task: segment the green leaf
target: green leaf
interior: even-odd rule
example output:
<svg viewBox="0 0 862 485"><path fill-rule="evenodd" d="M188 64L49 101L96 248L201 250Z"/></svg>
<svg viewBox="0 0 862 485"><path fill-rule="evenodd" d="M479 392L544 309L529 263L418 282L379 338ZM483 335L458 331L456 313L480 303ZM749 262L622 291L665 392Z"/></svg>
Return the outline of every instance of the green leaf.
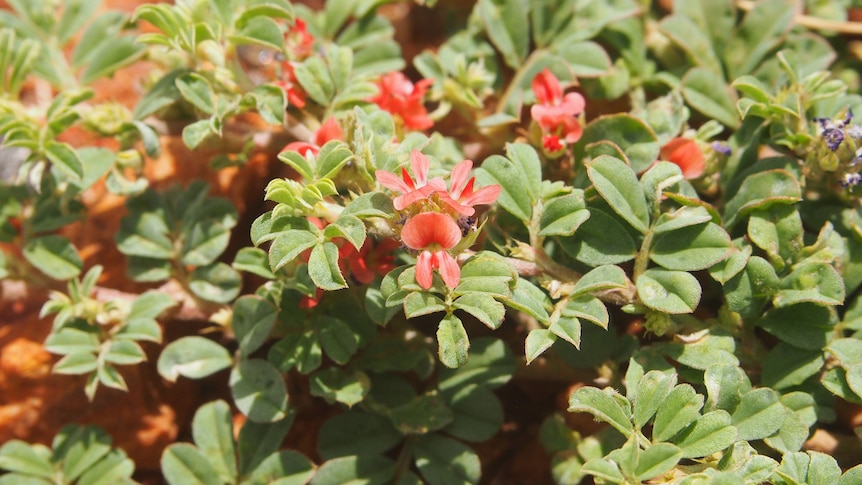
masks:
<svg viewBox="0 0 862 485"><path fill-rule="evenodd" d="M723 73L723 69L714 49L708 31L684 15L674 14L663 18L659 25L659 29L678 47L684 51L688 60L711 71L720 77Z"/></svg>
<svg viewBox="0 0 862 485"><path fill-rule="evenodd" d="M842 366L847 367L862 363L862 340L855 338L838 338L829 343L826 349Z"/></svg>
<svg viewBox="0 0 862 485"><path fill-rule="evenodd" d="M352 483L361 483L371 485L384 485L392 482L397 467L393 460L379 455L359 455L340 457L328 460L319 467L311 481L311 485L338 485Z"/></svg>
<svg viewBox="0 0 862 485"><path fill-rule="evenodd" d="M511 351L502 340L485 337L474 339L471 345L471 356L465 365L457 369L440 368L438 372L438 388L444 392L473 384L496 388L501 386L510 380L515 370L515 361Z"/></svg>
<svg viewBox="0 0 862 485"><path fill-rule="evenodd" d="M676 436L672 441L683 450L683 458L695 458L707 456L727 448L739 439L736 428L731 423L731 417L725 410L718 410L703 415Z"/></svg>
<svg viewBox="0 0 862 485"><path fill-rule="evenodd" d="M292 409L288 409L287 417L273 423L256 423L252 421L246 421L239 432L239 436L236 445L239 457L239 472L240 476L246 476L258 467L266 458L271 456L279 450L286 434L293 423L295 413Z"/></svg>
<svg viewBox="0 0 862 485"><path fill-rule="evenodd" d="M300 373L307 374L311 372L321 365L322 351L317 335L313 331L300 334L290 334L286 336L272 347L270 349L268 355L268 360L274 363L282 372L286 372L295 366Z"/></svg>
<svg viewBox="0 0 862 485"><path fill-rule="evenodd" d="M190 275L189 287L195 295L206 300L219 303L227 303L233 300L239 294L242 281L240 274L228 265L221 262L217 262L213 264L196 268Z"/></svg>
<svg viewBox="0 0 862 485"><path fill-rule="evenodd" d="M358 252L361 249L366 238L366 231L364 223L358 217L350 215L341 215L336 221L325 228L324 233L325 237L342 237L348 241Z"/></svg>
<svg viewBox="0 0 862 485"><path fill-rule="evenodd" d="M587 295L572 298L563 309L561 313L563 317L585 319L606 330L609 322L609 316L607 308L603 302L597 298Z"/></svg>
<svg viewBox="0 0 862 485"><path fill-rule="evenodd" d="M754 317L760 314L762 308L780 284L779 280L772 265L762 258L757 256L751 256L746 264L745 269L725 283L724 290L729 309L738 312L744 317Z"/></svg>
<svg viewBox="0 0 862 485"><path fill-rule="evenodd" d="M180 375L190 378L197 379L208 376L226 368L232 364L232 358L224 347L208 339L197 336L187 336L179 339L167 345L160 354L157 365L159 374L168 381L175 382Z"/></svg>
<svg viewBox="0 0 862 485"><path fill-rule="evenodd" d="M146 360L146 355L140 345L133 341L129 340L114 340L101 355L105 362L121 365L132 365L137 364Z"/></svg>
<svg viewBox="0 0 862 485"><path fill-rule="evenodd" d="M275 279L275 276L270 269L267 252L259 248L249 247L245 247L238 251L232 264L232 268L242 271L248 272L269 280Z"/></svg>
<svg viewBox="0 0 862 485"><path fill-rule="evenodd" d="M845 295L844 281L841 276L831 264L816 262L804 262L795 266L791 274L784 278L781 283L781 288L772 300L776 307L782 307L805 302L811 302L823 305L838 305L843 303Z"/></svg>
<svg viewBox="0 0 862 485"><path fill-rule="evenodd" d="M581 469L581 473L587 475L592 475L606 481L613 483L625 483L626 481L621 472L616 462L610 459L596 458L586 462Z"/></svg>
<svg viewBox="0 0 862 485"><path fill-rule="evenodd" d="M339 402L351 407L363 401L370 389L371 383L367 375L361 371L346 372L337 367L317 371L310 376L310 391L311 395L324 398L330 405Z"/></svg>
<svg viewBox="0 0 862 485"><path fill-rule="evenodd" d="M230 377L231 394L238 409L252 421L261 422L273 422L283 419L286 415L288 398L286 386L280 373L274 366L265 360L257 359L242 360L233 368Z"/></svg>
<svg viewBox="0 0 862 485"><path fill-rule="evenodd" d="M603 265L595 268L583 275L576 283L571 293L572 297L576 297L586 293L590 293L610 289L625 288L627 285L627 278L625 273L620 267L611 265Z"/></svg>
<svg viewBox="0 0 862 485"><path fill-rule="evenodd" d="M575 317L561 315L558 319L551 318L552 322L548 330L553 334L565 340L577 348L580 348L581 338L581 325L579 320ZM532 357L527 361L530 362L536 358ZM553 342L557 339L546 339Z"/></svg>
<svg viewBox="0 0 862 485"><path fill-rule="evenodd" d="M77 353L95 353L99 350L100 341L98 333L95 329L86 328L82 329L70 327L64 327L51 332L44 343L45 349L51 353L63 355Z"/></svg>
<svg viewBox="0 0 862 485"><path fill-rule="evenodd" d="M530 315L543 323L548 324L550 317L548 314L548 310L551 306L550 300L541 288L531 283L526 279L520 278L517 282L515 290L512 296L512 300L504 302L509 306Z"/></svg>
<svg viewBox="0 0 862 485"><path fill-rule="evenodd" d="M642 233L647 231L649 224L649 211L643 193L640 189L637 178L632 170L626 163L619 159L608 155L601 155L590 162L587 167L587 173L594 186L615 212L633 227Z"/></svg>
<svg viewBox="0 0 862 485"><path fill-rule="evenodd" d="M748 236L753 243L765 251L778 271L782 271L787 263L791 262L803 246L803 233L802 220L796 207L789 205L775 205L763 210L757 210L752 213L748 222Z"/></svg>
<svg viewBox="0 0 862 485"><path fill-rule="evenodd" d="M191 266L198 266L207 265L215 261L227 247L230 239L230 231L221 224L209 220L183 228L183 234L182 263Z"/></svg>
<svg viewBox="0 0 862 485"><path fill-rule="evenodd" d="M317 103L323 106L328 106L334 94L334 87L332 79L325 63L320 57L312 56L294 67L294 72L300 85L311 98Z"/></svg>
<svg viewBox="0 0 862 485"><path fill-rule="evenodd" d="M541 195L541 182L542 178L541 163L535 149L528 145L519 143L509 143L506 147L507 157L494 155L486 159L476 171L476 178L481 186L499 184L502 190L497 202L506 210L526 223L531 220L533 206L539 199Z"/></svg>
<svg viewBox="0 0 862 485"><path fill-rule="evenodd" d="M216 98L213 89L208 80L199 74L193 72L189 72L178 76L175 81L175 85L184 99L190 103L196 108L206 114L213 114L215 111Z"/></svg>
<svg viewBox="0 0 862 485"><path fill-rule="evenodd" d="M727 201L725 206L726 228L730 228L754 209L766 207L773 204L791 204L801 200L801 189L799 183L791 173L782 169L775 169L756 173L746 177L735 194Z"/></svg>
<svg viewBox="0 0 862 485"><path fill-rule="evenodd" d="M650 421L665 401L669 394L676 384L676 375L672 374L668 374L661 371L653 370L646 373L640 380L637 393L633 401L633 415L635 424L639 427L642 428Z"/></svg>
<svg viewBox="0 0 862 485"><path fill-rule="evenodd" d="M314 463L301 453L293 450L283 450L268 457L256 468L249 478L250 483L264 483L276 485L304 485L308 483L316 472Z"/></svg>
<svg viewBox="0 0 862 485"><path fill-rule="evenodd" d="M794 16L791 3L787 0L772 0L758 3L745 17L729 38L723 55L727 69L729 79L734 79L742 75L751 73L766 57L773 50L781 43L792 26Z"/></svg>
<svg viewBox="0 0 862 485"><path fill-rule="evenodd" d="M626 171L638 173L642 172L648 168L659 158L660 146L657 136L651 128L643 121L629 114L619 114L605 115L595 119L585 126L581 142L586 146L599 142L611 142L622 150L632 167Z"/></svg>
<svg viewBox="0 0 862 485"><path fill-rule="evenodd" d="M264 84L256 87L248 94L254 102L255 107L263 120L272 125L281 126L284 122L287 105L287 100L284 91L280 87L270 84Z"/></svg>
<svg viewBox="0 0 862 485"><path fill-rule="evenodd" d="M337 457L355 455L368 455L383 454L392 448L402 440L402 435L393 426L390 420L382 416L354 410L350 410L326 420L320 429L318 436L318 450L323 459L327 460Z"/></svg>
<svg viewBox="0 0 862 485"><path fill-rule="evenodd" d="M575 233L579 226L589 218L589 212L586 208L582 192L563 195L550 200L544 206L540 220L540 229L538 235L542 237L555 236L570 236Z"/></svg>
<svg viewBox="0 0 862 485"><path fill-rule="evenodd" d="M273 241L269 250L269 258L270 266L273 272L277 271L286 265L299 257L302 252L314 246L318 243L318 236L308 230L290 229L280 233Z"/></svg>
<svg viewBox="0 0 862 485"><path fill-rule="evenodd" d="M706 409L711 410L721 409L730 412L737 408L741 400L742 394L750 390L751 385L743 371L737 365L729 364L716 364L708 367L703 375L708 394Z"/></svg>
<svg viewBox="0 0 862 485"><path fill-rule="evenodd" d="M194 122L185 126L182 133L182 137L183 141L187 147L193 150L199 146L208 137L215 133L213 129L211 119L208 118Z"/></svg>
<svg viewBox="0 0 862 485"><path fill-rule="evenodd" d="M89 57L89 62L81 74L80 81L83 85L88 85L101 78L109 76L121 68L129 65L141 57L145 51L143 47L135 41L134 37L126 36L113 36L110 42L102 43Z"/></svg>
<svg viewBox="0 0 862 485"><path fill-rule="evenodd" d="M192 432L195 443L200 451L220 477L223 482L230 483L237 478L236 460L233 436L233 422L230 408L227 403L221 400L216 400L203 405L196 411L192 424Z"/></svg>
<svg viewBox="0 0 862 485"><path fill-rule="evenodd" d="M683 206L673 211L662 213L656 221L652 229L654 234L662 234L680 229L696 226L708 222L712 221L712 216L706 208L699 206Z"/></svg>
<svg viewBox="0 0 862 485"><path fill-rule="evenodd" d="M404 404L390 409L387 414L401 434L423 434L442 429L453 421L453 413L446 401L440 393L434 391L417 397Z"/></svg>
<svg viewBox="0 0 862 485"><path fill-rule="evenodd" d="M49 141L45 147L45 155L52 164L52 166L58 168L65 175L74 182L80 182L84 175L84 166L79 154L72 146L67 143L53 141Z"/></svg>
<svg viewBox="0 0 862 485"><path fill-rule="evenodd" d="M453 314L449 314L439 323L437 332L438 348L438 355L441 362L449 368L457 368L466 364L468 357L468 351L470 344L467 334L460 319Z"/></svg>
<svg viewBox="0 0 862 485"><path fill-rule="evenodd" d="M675 467L683 455L683 450L673 444L667 443L656 443L649 447L640 454L637 465L635 469L635 474L638 480L648 480L663 474L669 471Z"/></svg>
<svg viewBox="0 0 862 485"><path fill-rule="evenodd" d="M731 128L738 128L740 123L736 108L736 99L735 94L731 88L725 84L723 78L710 69L703 67L696 67L689 70L682 79L682 93L688 104L696 110L706 116L714 119Z"/></svg>
<svg viewBox="0 0 862 485"><path fill-rule="evenodd" d="M269 336L270 332L276 321L277 309L269 302L256 296L246 295L235 301L233 308L232 327L235 333L240 350L245 356L249 356L263 345Z"/></svg>
<svg viewBox="0 0 862 485"><path fill-rule="evenodd" d="M644 304L652 309L671 314L693 313L699 304L702 290L697 279L689 273L680 271L671 271L652 267L639 276L636 282L639 297Z"/></svg>
<svg viewBox="0 0 862 485"><path fill-rule="evenodd" d="M478 14L491 41L501 53L506 64L516 70L527 56L529 46L529 25L527 21L528 13L527 5L519 0L480 0L476 8Z"/></svg>
<svg viewBox="0 0 862 485"><path fill-rule="evenodd" d="M533 329L529 332L525 341L525 353L526 361L528 365L552 346L557 340L557 336L548 329L538 328L540 329Z"/></svg>
<svg viewBox="0 0 862 485"><path fill-rule="evenodd" d="M32 446L20 440L8 440L0 449L0 469L48 479L52 479L54 475L54 469L50 459L51 458L50 451L43 445L36 445Z"/></svg>
<svg viewBox="0 0 862 485"><path fill-rule="evenodd" d="M350 325L341 319L327 316L320 316L315 319L314 323L317 330L319 340L323 350L327 356L339 364L344 365L348 363L350 359L358 350L360 337Z"/></svg>
<svg viewBox="0 0 862 485"><path fill-rule="evenodd" d="M417 467L424 478L432 485L438 485L460 483L478 483L481 474L480 459L472 449L458 441L436 434L427 434L419 437L414 444L413 456Z"/></svg>
<svg viewBox="0 0 862 485"><path fill-rule="evenodd" d="M602 76L608 74L611 68L611 59L607 52L600 44L591 41L579 42L564 42L555 42L551 49L565 60L566 66L573 76L580 78L593 78Z"/></svg>
<svg viewBox="0 0 862 485"><path fill-rule="evenodd" d="M457 390L450 398L450 406L453 412L453 421L442 430L457 438L471 442L483 442L493 437L499 430L503 423L504 415L502 404L493 392L484 386L472 385Z"/></svg>
<svg viewBox="0 0 862 485"><path fill-rule="evenodd" d="M785 419L787 412L786 408L780 403L778 392L768 388L758 388L750 391L742 395L742 399L732 415L732 424L738 429L738 439L747 441L764 438L778 431Z"/></svg>
<svg viewBox="0 0 862 485"><path fill-rule="evenodd" d="M334 244L330 242L325 242L321 244L316 244L312 250L308 263L308 269L309 275L316 286L324 290L332 291L348 287L338 265L338 247Z"/></svg>
<svg viewBox="0 0 862 485"><path fill-rule="evenodd" d="M650 251L650 259L657 264L667 269L685 271L695 271L708 268L728 257L731 245L730 237L719 225L709 222L705 224L688 226L683 228L659 234L655 239Z"/></svg>
<svg viewBox="0 0 862 485"><path fill-rule="evenodd" d="M716 327L709 333L702 331L697 334L687 336L685 343L679 342L670 342L656 345L657 349L669 357L685 365L695 369L706 370L716 364L727 364L738 365L739 361L735 354L735 341L726 331Z"/></svg>
<svg viewBox="0 0 862 485"><path fill-rule="evenodd" d="M634 431L631 421L631 411L622 407L616 397L621 397L613 390L609 388L603 391L593 387L580 387L569 398L568 412L586 412L593 415L596 419L607 423L627 437Z"/></svg>
<svg viewBox="0 0 862 485"><path fill-rule="evenodd" d="M187 443L175 443L166 448L162 455L160 465L166 480L172 485L221 485L222 481L217 472L207 458L195 447Z"/></svg>
<svg viewBox="0 0 862 485"><path fill-rule="evenodd" d="M502 323L505 316L505 308L503 304L495 300L492 296L476 293L472 293L461 296L455 300L453 307L465 311L480 321L491 329L497 329Z"/></svg>
<svg viewBox="0 0 862 485"><path fill-rule="evenodd" d="M132 115L135 120L142 120L153 114L159 110L168 106L181 99L182 95L176 85L176 80L189 72L185 69L178 69L168 73L158 80L143 97L139 100L134 109Z"/></svg>
<svg viewBox="0 0 862 485"><path fill-rule="evenodd" d="M407 318L413 318L443 311L445 311L447 308L442 299L432 293L424 292L410 292L404 300L404 313Z"/></svg>
<svg viewBox="0 0 862 485"><path fill-rule="evenodd" d="M24 258L32 265L46 275L59 280L67 280L79 276L83 263L75 247L67 238L57 235L48 235L30 239L25 245L23 249Z"/></svg>
<svg viewBox="0 0 862 485"><path fill-rule="evenodd" d="M653 441L666 441L700 417L700 410L703 406L704 398L699 394L688 384L682 384L673 388L658 408L655 417L652 433Z"/></svg>
<svg viewBox="0 0 862 485"><path fill-rule="evenodd" d="M54 364L51 371L57 374L68 375L77 375L90 373L98 369L98 362L97 357L94 353L88 352L75 352L67 355Z"/></svg>
<svg viewBox="0 0 862 485"><path fill-rule="evenodd" d="M561 246L566 253L581 262L590 265L608 265L619 264L633 259L637 252L637 247L631 235L614 217L599 209L590 208L590 218L584 222L573 236L560 238Z"/></svg>
<svg viewBox="0 0 862 485"><path fill-rule="evenodd" d="M235 44L240 45L255 45L281 52L284 46L284 37L278 25L274 19L263 16L254 16L247 21L242 23L240 29L234 34L228 36L229 40Z"/></svg>
<svg viewBox="0 0 862 485"><path fill-rule="evenodd" d="M779 390L801 385L804 381L820 372L825 362L821 350L806 350L797 348L781 341L769 353L763 361L762 374L762 381L763 385Z"/></svg>

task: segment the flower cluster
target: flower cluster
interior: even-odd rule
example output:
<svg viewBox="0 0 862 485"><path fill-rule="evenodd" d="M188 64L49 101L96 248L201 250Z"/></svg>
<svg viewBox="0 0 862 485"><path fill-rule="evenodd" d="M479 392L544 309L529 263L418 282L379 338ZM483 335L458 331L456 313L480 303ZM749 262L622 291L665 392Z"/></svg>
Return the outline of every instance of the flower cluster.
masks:
<svg viewBox="0 0 862 485"><path fill-rule="evenodd" d="M378 82L379 93L368 101L377 105L383 110L390 113L403 124L404 128L408 130L424 130L430 128L434 123L430 117L423 103L424 97L433 80L429 79L424 79L414 84L401 72L395 71L383 75Z"/></svg>
<svg viewBox="0 0 862 485"><path fill-rule="evenodd" d="M469 177L473 162L466 159L454 167L450 176L450 185L448 189L444 180L438 177L429 179L430 160L418 150L412 150L410 157L412 177L403 166L400 176L382 169L375 172L380 185L401 194L393 199L394 208L401 213L403 224L400 233L403 244L411 250L418 252L416 268L416 282L426 290L432 286L434 269L438 270L445 284L453 289L460 282L460 267L450 251L460 243L465 233L475 228L475 206L493 203L501 193L501 186L494 184L474 190L475 177Z"/></svg>
<svg viewBox="0 0 862 485"><path fill-rule="evenodd" d="M564 95L559 80L547 67L533 78L532 89L537 101L531 108L532 119L538 123L542 131L542 143L544 150L550 154L555 154L563 150L567 144L575 143L582 137L583 129L577 117L585 110L585 100L581 94L572 92Z"/></svg>

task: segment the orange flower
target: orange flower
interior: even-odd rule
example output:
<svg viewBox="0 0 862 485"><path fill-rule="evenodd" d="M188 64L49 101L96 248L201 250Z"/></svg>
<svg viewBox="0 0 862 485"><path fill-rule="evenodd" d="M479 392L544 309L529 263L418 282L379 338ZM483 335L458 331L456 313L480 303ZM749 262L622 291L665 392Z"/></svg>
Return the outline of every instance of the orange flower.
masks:
<svg viewBox="0 0 862 485"><path fill-rule="evenodd" d="M410 154L410 161L415 179L408 174L406 168L402 167L401 172L401 179L393 173L378 169L375 174L380 184L389 189L403 194L393 199L393 205L396 210L402 210L413 203L428 197L434 192L446 190L445 182L439 178L428 180L428 173L431 166L427 156L415 149Z"/></svg>
<svg viewBox="0 0 862 485"><path fill-rule="evenodd" d="M402 241L408 248L421 251L417 259L416 270L416 281L423 289L428 289L432 286L434 269L438 270L445 284L451 288L455 288L458 284L460 279L460 268L452 255L447 252L461 241L461 229L455 221L448 215L435 212L423 212L414 216L407 221L402 229L401 234Z"/></svg>
<svg viewBox="0 0 862 485"><path fill-rule="evenodd" d="M490 204L496 201L501 191L501 186L496 184L490 185L482 188L474 192L474 188L475 177L469 177L473 162L470 160L464 160L454 167L451 174L451 187L448 193L443 191L440 195L441 200L447 204L460 214L464 216L472 216L475 212L474 206Z"/></svg>
<svg viewBox="0 0 862 485"><path fill-rule="evenodd" d="M376 243L371 240L367 239L358 252L352 244L346 243L339 248L339 265L343 273L349 273L353 280L360 284L369 284L375 279L375 275L385 276L390 271L396 267L393 252L401 245L393 239L386 239Z"/></svg>
<svg viewBox="0 0 862 485"><path fill-rule="evenodd" d="M412 130L425 130L434 125L423 103L423 99L429 86L433 83L433 79L424 79L414 84L402 72L392 72L382 76L378 83L379 93L368 101L374 103L382 109L401 119L405 128Z"/></svg>
<svg viewBox="0 0 862 485"><path fill-rule="evenodd" d="M679 166L685 179L692 179L700 177L704 173L706 165L705 157L694 139L678 137L671 140L661 148L660 155L661 159L669 161Z"/></svg>
<svg viewBox="0 0 862 485"><path fill-rule="evenodd" d="M531 116L543 130L543 147L551 153L563 149L563 141L568 144L577 142L582 135L583 129L577 117L585 109L585 99L578 93L569 93L564 95L559 81L549 69L545 69L537 74L532 83L532 89L536 97L537 103L531 107Z"/></svg>

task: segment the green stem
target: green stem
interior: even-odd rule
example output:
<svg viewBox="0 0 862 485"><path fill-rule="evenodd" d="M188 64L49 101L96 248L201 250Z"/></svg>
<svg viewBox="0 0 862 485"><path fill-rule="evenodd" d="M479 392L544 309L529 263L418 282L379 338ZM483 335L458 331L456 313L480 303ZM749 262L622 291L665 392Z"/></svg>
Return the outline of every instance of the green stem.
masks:
<svg viewBox="0 0 862 485"><path fill-rule="evenodd" d="M641 247L635 259L632 277L632 281L636 282L638 277L644 272L646 271L649 261L650 247L651 247L654 234L651 227L644 236Z"/></svg>

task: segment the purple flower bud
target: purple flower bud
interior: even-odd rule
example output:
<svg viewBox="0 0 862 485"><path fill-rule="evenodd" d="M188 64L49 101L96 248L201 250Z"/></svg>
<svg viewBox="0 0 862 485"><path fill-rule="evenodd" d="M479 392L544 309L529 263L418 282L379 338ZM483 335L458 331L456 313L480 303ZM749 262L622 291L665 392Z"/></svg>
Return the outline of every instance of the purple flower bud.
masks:
<svg viewBox="0 0 862 485"><path fill-rule="evenodd" d="M849 187L854 186L862 182L862 174L856 173L846 173L840 183L845 188Z"/></svg>
<svg viewBox="0 0 862 485"><path fill-rule="evenodd" d="M844 134L842 130L834 127L830 127L823 130L822 135L829 149L834 152L837 151L840 145L844 139Z"/></svg>
<svg viewBox="0 0 862 485"><path fill-rule="evenodd" d="M730 155L732 151L729 145L723 142L716 141L712 143L712 149L717 152L723 155L728 156Z"/></svg>

